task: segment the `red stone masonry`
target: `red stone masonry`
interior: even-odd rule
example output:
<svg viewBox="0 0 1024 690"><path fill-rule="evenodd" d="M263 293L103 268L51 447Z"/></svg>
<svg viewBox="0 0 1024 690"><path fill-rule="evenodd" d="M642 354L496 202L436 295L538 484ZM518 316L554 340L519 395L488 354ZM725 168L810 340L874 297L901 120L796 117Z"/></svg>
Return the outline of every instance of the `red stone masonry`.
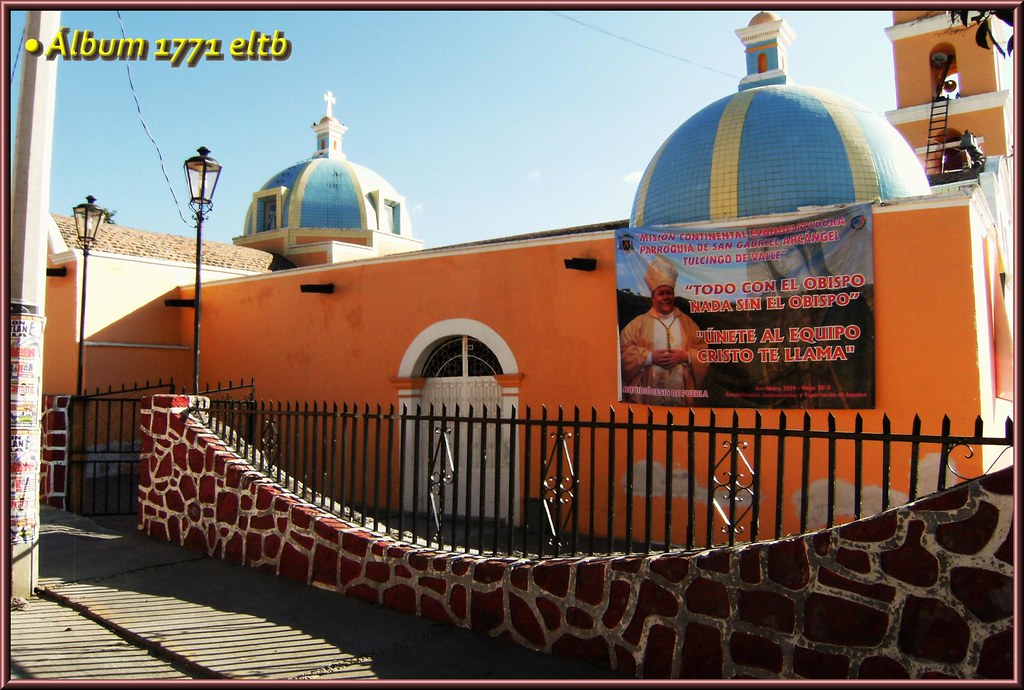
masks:
<svg viewBox="0 0 1024 690"><path fill-rule="evenodd" d="M343 521L297 498L253 469L193 419L183 417L190 397L163 395L144 408L139 523L143 532L220 558L409 613L478 631L535 650L579 658L639 678L964 678L1009 679L1014 677L1013 467L960 485L943 493L844 526L778 541L701 552L619 557L565 558L545 561L452 554L404 544Z"/></svg>
<svg viewBox="0 0 1024 690"><path fill-rule="evenodd" d="M40 503L62 509L66 508L66 487L68 467L70 395L45 395L43 402L43 412L41 424Z"/></svg>

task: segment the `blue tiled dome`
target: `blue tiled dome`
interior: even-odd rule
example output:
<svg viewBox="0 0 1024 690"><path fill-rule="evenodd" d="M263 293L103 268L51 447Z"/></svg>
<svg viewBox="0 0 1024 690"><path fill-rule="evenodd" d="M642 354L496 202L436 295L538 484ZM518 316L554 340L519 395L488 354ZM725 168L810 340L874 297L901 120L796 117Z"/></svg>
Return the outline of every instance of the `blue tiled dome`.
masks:
<svg viewBox="0 0 1024 690"><path fill-rule="evenodd" d="M358 174L347 160L334 160L323 158L316 158L298 163L283 170L270 179L260 191L283 187L289 190L284 199L282 215L286 227L345 228L366 229L366 216L363 197Z"/></svg>
<svg viewBox="0 0 1024 690"><path fill-rule="evenodd" d="M285 188L281 201L280 217L282 227L298 228L378 230L378 214L373 205L385 199L400 199L390 184L374 171L345 159L313 158L296 163L271 177L255 195L246 219L245 235L266 229L264 215L266 211L258 202L261 192ZM403 223L409 223L403 216Z"/></svg>
<svg viewBox="0 0 1024 690"><path fill-rule="evenodd" d="M803 206L849 203L929 194L929 185L919 160L902 136L882 117L851 100L825 90L786 84L746 89L712 103L683 123L664 143L648 165L635 196L630 222L632 226L698 222L794 211Z"/></svg>

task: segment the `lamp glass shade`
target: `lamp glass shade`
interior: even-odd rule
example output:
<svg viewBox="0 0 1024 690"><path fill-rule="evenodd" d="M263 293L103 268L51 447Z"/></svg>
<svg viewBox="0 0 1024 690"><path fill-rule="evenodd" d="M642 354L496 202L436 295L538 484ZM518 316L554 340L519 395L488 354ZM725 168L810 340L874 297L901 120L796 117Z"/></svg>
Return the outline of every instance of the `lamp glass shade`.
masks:
<svg viewBox="0 0 1024 690"><path fill-rule="evenodd" d="M80 241L86 244L94 242L97 238L99 230L104 220L104 210L100 207L94 204L95 198L89 195L86 203L80 204L73 209L77 235Z"/></svg>
<svg viewBox="0 0 1024 690"><path fill-rule="evenodd" d="M214 159L208 156L209 150L202 146L198 151L201 155L192 157L186 161L184 167L189 187L192 202L201 205L207 205L212 203L212 199L222 166Z"/></svg>

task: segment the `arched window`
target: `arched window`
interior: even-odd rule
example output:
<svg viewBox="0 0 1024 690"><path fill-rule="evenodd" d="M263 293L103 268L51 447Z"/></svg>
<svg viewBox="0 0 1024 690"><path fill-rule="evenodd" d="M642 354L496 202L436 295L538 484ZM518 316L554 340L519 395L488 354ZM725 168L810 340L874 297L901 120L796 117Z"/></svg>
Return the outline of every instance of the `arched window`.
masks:
<svg viewBox="0 0 1024 690"><path fill-rule="evenodd" d="M271 231L277 229L277 212L276 199L271 198L263 201L261 205L262 207L262 231Z"/></svg>
<svg viewBox="0 0 1024 690"><path fill-rule="evenodd" d="M424 364L421 376L425 378L495 376L503 374L499 361L492 351L480 341L470 336L462 335L447 338L435 347Z"/></svg>
<svg viewBox="0 0 1024 690"><path fill-rule="evenodd" d="M767 71L767 54L763 52L757 55L757 63L758 73L763 73Z"/></svg>

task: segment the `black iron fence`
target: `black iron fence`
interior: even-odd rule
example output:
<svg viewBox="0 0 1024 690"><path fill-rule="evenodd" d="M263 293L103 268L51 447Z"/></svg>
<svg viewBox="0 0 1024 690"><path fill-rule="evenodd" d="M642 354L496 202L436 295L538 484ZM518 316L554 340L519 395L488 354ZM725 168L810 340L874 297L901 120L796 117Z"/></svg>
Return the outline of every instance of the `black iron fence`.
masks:
<svg viewBox="0 0 1024 690"><path fill-rule="evenodd" d="M174 392L174 381L165 383L161 380L154 384L147 382L127 387L100 389L82 396L72 396L69 404L68 435L69 460L66 493L68 510L83 515L124 515L136 513L138 504L139 462L141 443L138 422L142 397L161 392Z"/></svg>
<svg viewBox="0 0 1024 690"><path fill-rule="evenodd" d="M936 434L922 433L922 421L915 417L907 433L895 433L888 417L882 417L879 430L868 431L858 413L851 429L840 430L832 414L816 429L809 412L798 416L798 426L783 412L768 426L759 411L745 424L737 411L725 422L711 410L707 422L698 424L692 410L680 422L670 413L657 422L651 410L639 421L630 409L624 418L611 409L603 419L593 409L584 417L579 410L517 414L406 410L319 404L271 404L245 400L213 400L207 410L192 410L231 446L287 490L350 521L410 543L451 550L496 555L546 557L700 549L785 536L843 523L893 507L1012 462L1013 422L1007 418L1003 435L986 437L980 418L968 435L954 434L947 417Z"/></svg>

